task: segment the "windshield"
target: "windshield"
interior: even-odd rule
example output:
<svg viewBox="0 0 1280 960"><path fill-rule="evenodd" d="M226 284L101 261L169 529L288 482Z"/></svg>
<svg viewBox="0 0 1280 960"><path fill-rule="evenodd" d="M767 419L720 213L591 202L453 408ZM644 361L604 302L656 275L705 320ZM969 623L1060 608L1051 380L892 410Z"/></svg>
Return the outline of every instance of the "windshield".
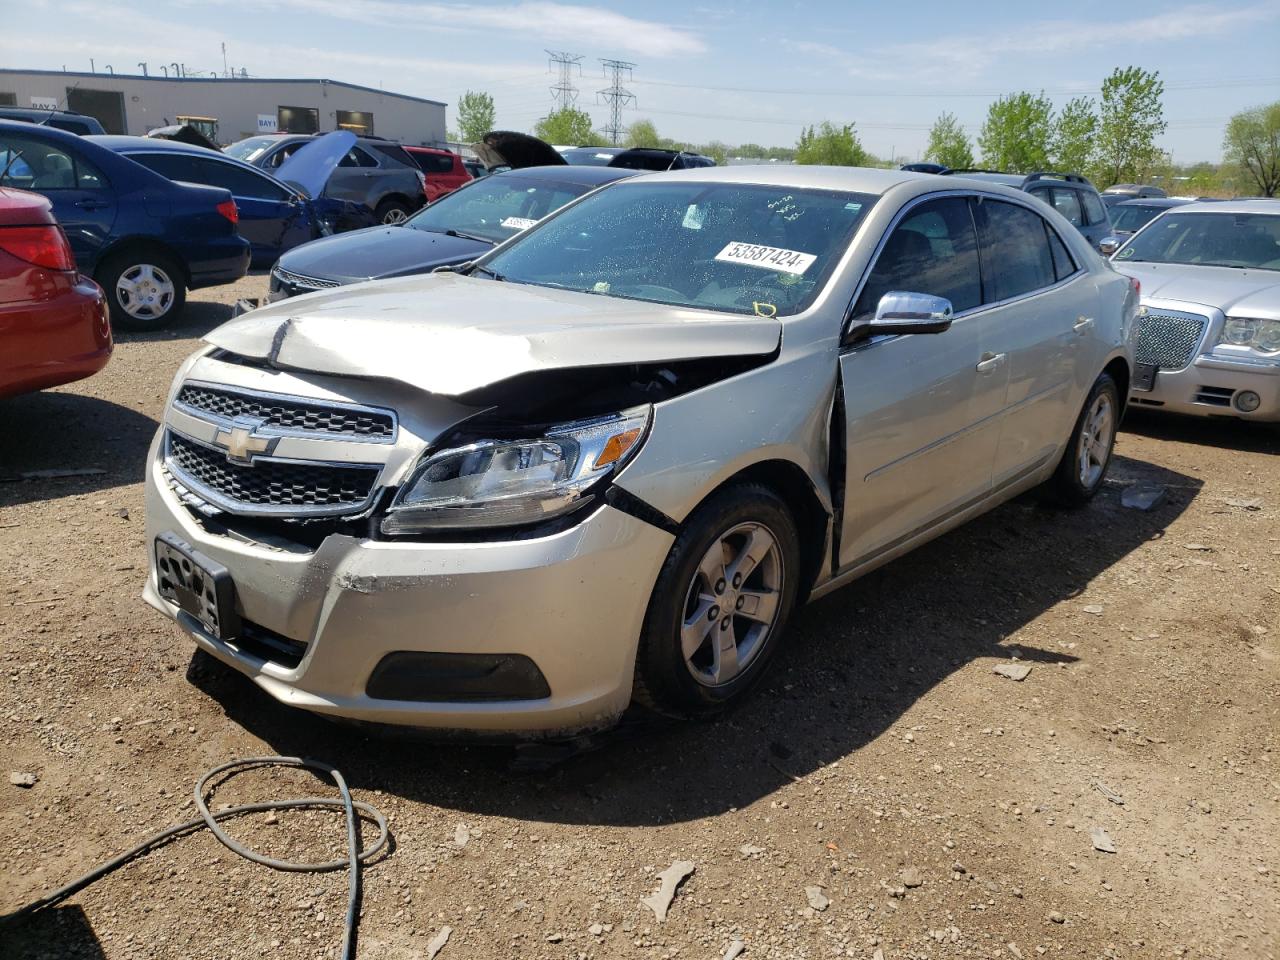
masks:
<svg viewBox="0 0 1280 960"><path fill-rule="evenodd" d="M617 185L583 200L495 256L485 259L483 272L506 280L651 302L773 317L803 311L823 286L858 223L875 201L873 195L783 187L700 182L670 183L633 183Z"/></svg>
<svg viewBox="0 0 1280 960"><path fill-rule="evenodd" d="M441 198L406 221L405 225L416 229L440 233L454 232L460 235L493 243L498 243L535 224L538 220L591 189L590 185L550 181L513 174L503 174L484 178Z"/></svg>
<svg viewBox="0 0 1280 960"><path fill-rule="evenodd" d="M1116 254L1116 261L1170 263L1280 270L1280 214L1223 213L1171 213L1138 234Z"/></svg>
<svg viewBox="0 0 1280 960"><path fill-rule="evenodd" d="M265 136L248 138L232 144L224 148L223 152L237 159L250 163L260 156L273 145L280 142L279 137Z"/></svg>
<svg viewBox="0 0 1280 960"><path fill-rule="evenodd" d="M1135 232L1163 211L1164 207L1145 205L1133 205L1123 204L1112 208L1110 218L1113 228L1118 231Z"/></svg>

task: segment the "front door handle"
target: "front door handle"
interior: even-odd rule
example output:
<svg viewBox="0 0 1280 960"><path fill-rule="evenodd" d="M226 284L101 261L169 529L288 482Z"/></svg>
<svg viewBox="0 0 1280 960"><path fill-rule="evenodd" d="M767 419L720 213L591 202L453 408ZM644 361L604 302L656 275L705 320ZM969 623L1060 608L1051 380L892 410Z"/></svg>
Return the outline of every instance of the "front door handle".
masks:
<svg viewBox="0 0 1280 960"><path fill-rule="evenodd" d="M86 198L75 202L74 205L78 208L88 210L96 210L108 206L108 202L102 200Z"/></svg>
<svg viewBox="0 0 1280 960"><path fill-rule="evenodd" d="M989 352L985 352L975 368L978 372L984 374L989 373L995 370L1003 364L1007 358L1007 353L996 354Z"/></svg>
<svg viewBox="0 0 1280 960"><path fill-rule="evenodd" d="M1094 324L1093 318L1086 317L1082 315L1076 321L1073 325L1074 332L1079 335L1083 335L1093 328Z"/></svg>

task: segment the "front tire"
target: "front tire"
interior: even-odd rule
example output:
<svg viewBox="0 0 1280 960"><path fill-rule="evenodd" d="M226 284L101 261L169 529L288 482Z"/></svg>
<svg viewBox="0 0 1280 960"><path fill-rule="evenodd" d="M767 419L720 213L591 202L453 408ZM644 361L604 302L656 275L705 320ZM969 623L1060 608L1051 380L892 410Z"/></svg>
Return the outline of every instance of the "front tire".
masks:
<svg viewBox="0 0 1280 960"><path fill-rule="evenodd" d="M796 601L801 568L798 531L788 507L771 489L757 484L740 484L721 490L694 512L673 544L658 577L647 612L637 655L634 700L664 715L686 718L709 717L741 701L761 679L781 642Z"/></svg>
<svg viewBox="0 0 1280 960"><path fill-rule="evenodd" d="M1078 418L1064 454L1054 474L1046 484L1044 492L1049 500L1062 506L1075 507L1088 503L1102 487L1112 458L1121 411L1118 385L1109 374L1103 372L1095 382Z"/></svg>
<svg viewBox="0 0 1280 960"><path fill-rule="evenodd" d="M181 265L168 255L143 249L135 252L126 251L112 256L101 265L95 277L106 293L113 326L119 329L138 331L154 331L169 325L181 314L185 301L186 290Z"/></svg>

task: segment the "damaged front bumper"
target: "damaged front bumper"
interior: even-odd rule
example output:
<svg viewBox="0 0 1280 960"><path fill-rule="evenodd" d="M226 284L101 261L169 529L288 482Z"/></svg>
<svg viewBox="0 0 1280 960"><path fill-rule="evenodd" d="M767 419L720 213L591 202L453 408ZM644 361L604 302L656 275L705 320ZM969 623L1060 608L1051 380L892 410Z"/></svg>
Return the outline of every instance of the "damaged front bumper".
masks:
<svg viewBox="0 0 1280 960"><path fill-rule="evenodd" d="M171 618L204 650L246 675L282 703L333 716L372 722L501 735L566 735L611 725L629 705L637 642L653 582L673 540L670 533L604 505L575 525L548 536L519 540L459 543L373 540L333 534L314 549L217 533L186 507L168 481L157 442L148 460L147 503L148 543L169 532L231 572L243 635L222 641L160 594L154 549L144 595L148 603Z"/></svg>

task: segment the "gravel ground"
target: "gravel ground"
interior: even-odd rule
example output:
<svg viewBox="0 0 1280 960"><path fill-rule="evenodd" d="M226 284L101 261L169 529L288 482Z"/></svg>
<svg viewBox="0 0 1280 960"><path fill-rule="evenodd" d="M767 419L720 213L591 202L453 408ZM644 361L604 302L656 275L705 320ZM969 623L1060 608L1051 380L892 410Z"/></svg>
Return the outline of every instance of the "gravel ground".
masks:
<svg viewBox="0 0 1280 960"><path fill-rule="evenodd" d="M233 758L274 752L319 757L342 769L357 795L389 815L395 845L366 871L361 957L429 958L428 943L447 925L453 931L439 958L720 958L739 939L746 958L1272 958L1280 952L1280 772L1277 768L1280 610L1280 433L1232 423L1133 417L1121 437L1110 483L1092 507L1068 514L1016 501L803 611L769 685L748 705L720 723L622 731L594 751L540 773L519 772L511 749L438 744L329 723L279 706L237 674L192 661L192 645L138 599L144 568L142 462L175 366L239 296L262 294L264 277L193 295L184 325L168 334L122 337L110 367L92 380L0 404L0 740L4 773L35 775L31 788L0 780L0 910L11 909L193 812L190 789L202 771ZM0 934L5 958L310 958L335 956L344 911L346 874L280 874L235 858L203 832L156 851L64 903ZM241 818L233 831L273 855L341 857L345 835L338 817L315 812ZM234 779L218 793L216 804L331 792L303 772L258 773ZM642 900L659 888L658 874L680 859L695 864L662 923ZM1137 479L1164 484L1170 498L1148 514L1120 506L1121 491ZM99 467L103 474L42 482L12 479L24 470ZM1013 656L1033 669L1021 683L992 673ZM1117 852L1095 850L1094 829L1102 828Z"/></svg>

